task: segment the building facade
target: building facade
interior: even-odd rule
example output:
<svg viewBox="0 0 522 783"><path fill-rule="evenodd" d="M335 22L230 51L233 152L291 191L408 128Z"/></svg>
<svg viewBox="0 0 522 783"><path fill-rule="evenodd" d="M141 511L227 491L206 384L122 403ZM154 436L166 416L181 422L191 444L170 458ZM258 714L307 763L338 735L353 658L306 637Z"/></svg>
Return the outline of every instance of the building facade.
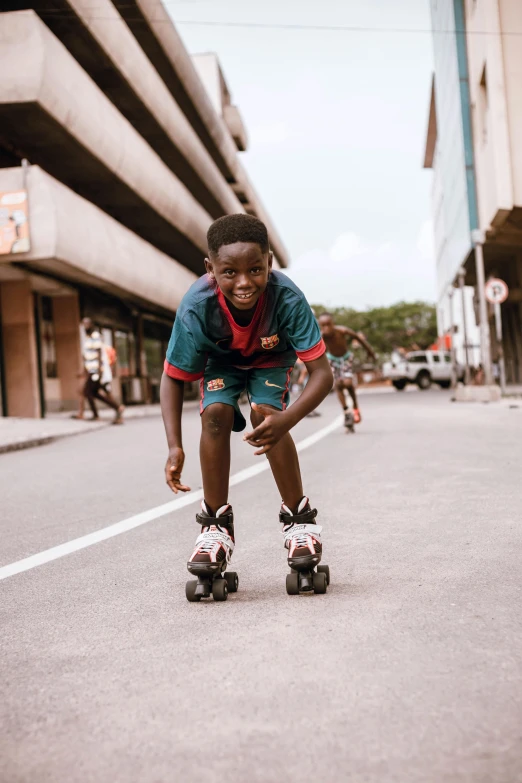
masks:
<svg viewBox="0 0 522 783"><path fill-rule="evenodd" d="M204 83L163 7L155 2L64 0L56 3L5 0L0 15L0 206L0 380L2 415L41 416L50 411L72 409L77 402L81 361L80 318L90 315L117 352L116 389L127 403L157 400L164 353L176 308L189 285L203 272L207 226L220 215L244 211L259 216L267 225L277 265L287 266L287 254L238 157L247 144L246 132L216 58L211 56L214 72L219 74L220 102Z"/></svg>
<svg viewBox="0 0 522 783"><path fill-rule="evenodd" d="M508 300L501 306L507 381L513 383L522 383L522 152L519 140L522 136L522 50L514 33L522 31L522 4L508 0L431 0L435 74L433 80L424 166L434 170L432 207L436 249L440 331L447 331L451 325L450 307L451 295L461 276L474 288L473 300L465 296L469 344L475 346L478 339L476 320L478 295L472 232L478 229L484 236L484 261L486 278L499 277L506 281L510 290ZM457 328L456 343L461 345L464 326L461 309L454 309L453 323ZM490 324L491 355L494 362L501 355ZM477 364L476 348L470 352ZM491 308L488 313L490 321L494 314Z"/></svg>
<svg viewBox="0 0 522 783"><path fill-rule="evenodd" d="M462 29L462 4L453 0L435 0L431 4L433 36L434 74L432 79L424 167L433 170L432 193L432 209L436 262L438 331L441 337L451 335L460 362L466 363L466 352L469 364L479 364L479 340L473 304L473 290L468 285L456 295L455 289L460 270L465 268L473 253L471 233L477 226L476 193L473 164L473 145L471 136L466 44L465 37L457 31Z"/></svg>

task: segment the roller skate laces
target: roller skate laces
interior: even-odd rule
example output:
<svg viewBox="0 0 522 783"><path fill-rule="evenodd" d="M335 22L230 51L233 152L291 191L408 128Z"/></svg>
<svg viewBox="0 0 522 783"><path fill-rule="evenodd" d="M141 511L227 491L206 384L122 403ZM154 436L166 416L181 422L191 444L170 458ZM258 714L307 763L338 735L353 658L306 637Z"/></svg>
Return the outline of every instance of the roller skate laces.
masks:
<svg viewBox="0 0 522 783"><path fill-rule="evenodd" d="M187 564L189 570L207 568L211 570L224 570L230 561L234 548L233 525L233 517L232 508L228 503L217 510L215 517L210 514L204 500L201 505L202 511L196 518L198 523L202 525L201 533L196 540L195 548Z"/></svg>
<svg viewBox="0 0 522 783"><path fill-rule="evenodd" d="M280 515L280 520L283 525L284 546L288 549L288 561L291 567L300 565L310 567L320 562L322 554L322 545L320 535L323 528L315 523L317 509L311 509L308 497L303 497L299 504L296 513L292 512L288 506L282 504Z"/></svg>

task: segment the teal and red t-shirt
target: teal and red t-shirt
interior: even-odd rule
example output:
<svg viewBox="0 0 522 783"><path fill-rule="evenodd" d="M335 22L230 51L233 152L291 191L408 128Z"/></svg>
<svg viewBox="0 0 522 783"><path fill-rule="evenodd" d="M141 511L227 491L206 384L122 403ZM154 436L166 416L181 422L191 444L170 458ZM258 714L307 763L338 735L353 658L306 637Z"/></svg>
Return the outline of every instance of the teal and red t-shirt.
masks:
<svg viewBox="0 0 522 783"><path fill-rule="evenodd" d="M177 313L168 347L164 369L169 376L184 381L195 381L203 377L207 362L243 368L264 367L291 367L298 357L304 361L311 361L318 358L326 351L316 319L303 293L289 278L279 271L272 271L266 290L259 299L251 323L244 327L237 324L228 308L226 300L215 280L205 275L195 282L184 296Z"/></svg>

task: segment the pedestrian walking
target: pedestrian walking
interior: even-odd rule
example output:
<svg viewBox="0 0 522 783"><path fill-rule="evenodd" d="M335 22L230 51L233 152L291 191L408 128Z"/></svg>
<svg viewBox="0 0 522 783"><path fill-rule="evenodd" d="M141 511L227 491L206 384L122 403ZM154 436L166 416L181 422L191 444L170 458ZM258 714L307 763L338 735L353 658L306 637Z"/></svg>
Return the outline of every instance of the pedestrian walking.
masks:
<svg viewBox="0 0 522 783"><path fill-rule="evenodd" d="M99 417L95 400L99 400L114 410L116 414L113 424L123 424L124 406L118 403L111 394L112 373L109 355L103 343L101 334L90 318L83 318L82 323L85 333L85 339L83 349L83 355L85 379L79 413L74 418L83 419L85 401L87 401L92 412L92 417L95 421Z"/></svg>

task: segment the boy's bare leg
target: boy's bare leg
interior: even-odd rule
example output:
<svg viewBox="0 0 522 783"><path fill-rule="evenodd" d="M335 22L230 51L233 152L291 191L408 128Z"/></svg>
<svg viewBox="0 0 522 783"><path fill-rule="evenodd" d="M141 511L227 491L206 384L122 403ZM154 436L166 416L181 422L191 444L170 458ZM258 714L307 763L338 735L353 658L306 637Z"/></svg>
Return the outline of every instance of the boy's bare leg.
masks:
<svg viewBox="0 0 522 783"><path fill-rule="evenodd" d="M228 503L228 496L230 469L230 439L234 418L234 410L232 406L222 403L217 403L207 406L202 415L202 431L200 445L200 458L203 482L204 498L214 515L220 507Z"/></svg>
<svg viewBox="0 0 522 783"><path fill-rule="evenodd" d="M358 409L357 399L356 394L355 387L352 381L345 381L345 387L349 394L352 400L354 409Z"/></svg>
<svg viewBox="0 0 522 783"><path fill-rule="evenodd" d="M303 496L302 478L296 448L290 433L286 433L280 441L267 452L267 457L282 500L290 509L295 510ZM252 426L256 427L263 421L263 417L252 409L251 414Z"/></svg>
<svg viewBox="0 0 522 783"><path fill-rule="evenodd" d="M346 408L346 399L345 392L344 381L340 380L336 382L335 387L338 398L344 411Z"/></svg>

